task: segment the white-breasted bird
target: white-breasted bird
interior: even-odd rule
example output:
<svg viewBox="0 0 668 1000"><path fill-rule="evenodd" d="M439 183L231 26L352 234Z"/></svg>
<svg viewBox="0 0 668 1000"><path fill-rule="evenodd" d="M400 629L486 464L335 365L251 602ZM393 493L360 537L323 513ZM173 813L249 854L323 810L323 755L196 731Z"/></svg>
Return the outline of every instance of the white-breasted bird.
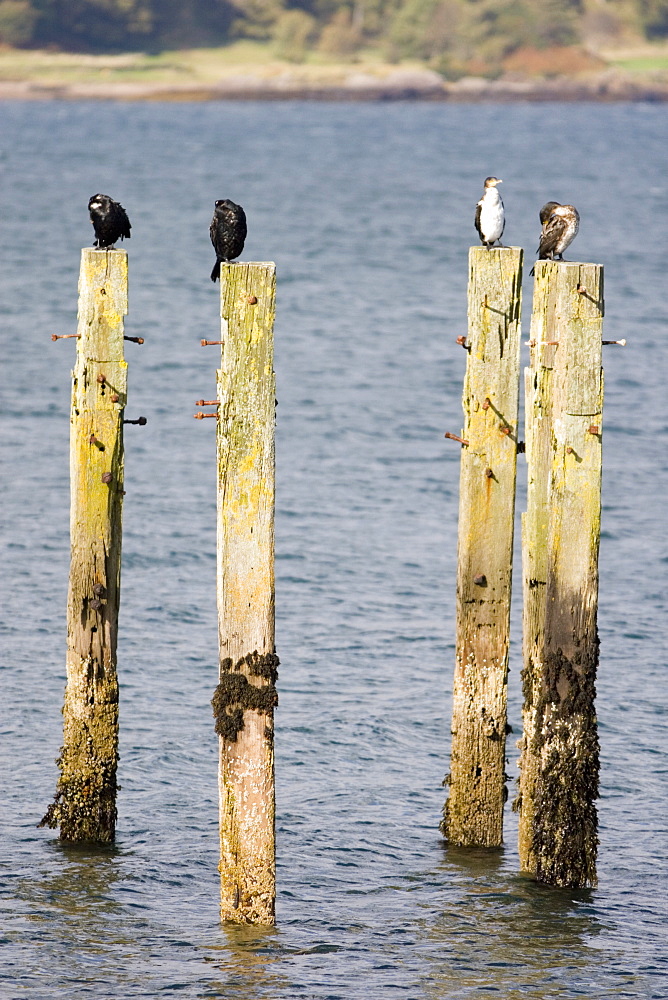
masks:
<svg viewBox="0 0 668 1000"><path fill-rule="evenodd" d="M503 202L496 186L503 181L490 175L484 182L484 192L476 207L475 222L475 227L479 234L482 244L489 249L500 239L504 231L505 223L505 218Z"/></svg>

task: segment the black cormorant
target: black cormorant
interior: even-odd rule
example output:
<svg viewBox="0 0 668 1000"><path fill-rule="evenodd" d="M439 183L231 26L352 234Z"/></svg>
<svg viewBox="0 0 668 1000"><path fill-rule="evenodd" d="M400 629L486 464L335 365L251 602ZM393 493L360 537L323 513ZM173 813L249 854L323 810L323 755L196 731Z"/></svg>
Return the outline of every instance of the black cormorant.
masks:
<svg viewBox="0 0 668 1000"><path fill-rule="evenodd" d="M247 230L246 217L243 208L230 200L224 199L215 201L214 213L210 226L210 238L216 253L216 261L211 274L211 280L215 282L219 278L221 262L228 262L238 257L243 251Z"/></svg>
<svg viewBox="0 0 668 1000"><path fill-rule="evenodd" d="M95 238L94 246L100 249L111 249L118 239L130 238L131 225L126 212L122 206L107 195L99 193L92 196L89 201L88 206L91 222L94 228Z"/></svg>

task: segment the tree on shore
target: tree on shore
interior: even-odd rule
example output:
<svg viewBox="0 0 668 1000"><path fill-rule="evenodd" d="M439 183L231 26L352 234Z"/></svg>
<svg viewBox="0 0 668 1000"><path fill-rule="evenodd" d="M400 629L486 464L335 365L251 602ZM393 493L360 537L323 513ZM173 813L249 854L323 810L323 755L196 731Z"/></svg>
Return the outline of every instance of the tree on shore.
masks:
<svg viewBox="0 0 668 1000"><path fill-rule="evenodd" d="M441 67L464 64L473 59L494 66L522 47L543 48L581 44L586 38L643 37L653 40L668 39L668 0L550 0L0 0L0 44L87 52L150 51L201 46L217 46L242 37L273 42L277 56L298 61L314 49L331 58L354 58L360 50L377 49L388 59L419 58Z"/></svg>

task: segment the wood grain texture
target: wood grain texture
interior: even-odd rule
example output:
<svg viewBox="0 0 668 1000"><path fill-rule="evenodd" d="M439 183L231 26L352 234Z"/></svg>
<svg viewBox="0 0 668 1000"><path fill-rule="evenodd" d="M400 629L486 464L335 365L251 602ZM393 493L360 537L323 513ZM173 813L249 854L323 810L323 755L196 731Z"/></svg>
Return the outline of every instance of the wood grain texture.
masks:
<svg viewBox="0 0 668 1000"><path fill-rule="evenodd" d="M524 659L523 680L524 698L519 809L519 845L521 866L547 884L576 887L596 885L597 823L595 803L598 793L599 750L594 700L598 652L597 614L601 489L603 377L601 359L603 311L603 269L598 265L542 261L536 263L531 335L531 363L526 372L526 442L528 469L527 511L523 516Z"/></svg>
<svg viewBox="0 0 668 1000"><path fill-rule="evenodd" d="M222 367L218 374L218 588L220 681L214 703L220 740L220 770L221 918L229 922L272 925L275 921L275 823L273 713L277 661L274 644L274 483L275 378L273 368L273 329L275 306L275 265L271 263L234 263L221 265Z"/></svg>
<svg viewBox="0 0 668 1000"><path fill-rule="evenodd" d="M61 771L55 799L43 820L43 825L59 826L62 840L113 842L116 818L116 775L118 756L118 690L116 652L120 587L122 495L124 470L123 415L127 393L127 370L123 349L124 316L127 312L128 257L125 251L83 249L80 268L77 355L73 378L70 449L71 495L71 556L67 614L67 679L64 708L64 737L59 764Z"/></svg>
<svg viewBox="0 0 668 1000"><path fill-rule="evenodd" d="M503 805L507 796L505 782L506 704L518 421L522 252L521 248L474 248L469 252L468 357L463 396L464 422L462 437L469 443L461 449L460 496L458 538L456 654L453 703L451 767L446 782L450 786L441 829L448 842L464 846L499 846L503 838Z"/></svg>

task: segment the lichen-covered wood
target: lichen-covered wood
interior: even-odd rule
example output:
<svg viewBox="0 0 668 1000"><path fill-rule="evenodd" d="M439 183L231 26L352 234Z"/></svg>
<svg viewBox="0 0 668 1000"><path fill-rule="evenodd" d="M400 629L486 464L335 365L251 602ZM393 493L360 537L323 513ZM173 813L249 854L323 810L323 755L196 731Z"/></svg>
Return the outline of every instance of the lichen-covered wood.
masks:
<svg viewBox="0 0 668 1000"><path fill-rule="evenodd" d="M449 789L441 829L449 843L465 846L499 846L503 839L503 805L507 796L505 784L506 705L518 418L522 249L472 247L469 253L468 357L463 396L464 420L460 486L456 645L450 773L446 779Z"/></svg>
<svg viewBox="0 0 668 1000"><path fill-rule="evenodd" d="M278 660L274 644L274 474L275 378L273 368L273 329L275 306L275 265L271 263L234 263L221 265L222 366L218 374L219 419L217 424L218 486L218 598L220 662L219 684L212 701L220 740L219 791L220 795L221 889L221 919L241 923L272 925L275 921L275 819L273 725Z"/></svg>
<svg viewBox="0 0 668 1000"><path fill-rule="evenodd" d="M65 695L63 747L58 761L61 772L54 801L49 807L41 825L59 826L61 840L112 842L115 836L118 745L118 686L116 668L117 625L120 590L121 530L124 464L122 419L127 395L127 370L123 348L124 316L127 312L127 256L126 251L83 249L79 283L77 359L73 375L70 450L71 496L71 556L67 616L67 679Z"/></svg>
<svg viewBox="0 0 668 1000"><path fill-rule="evenodd" d="M524 659L523 680L524 698L520 790L516 806L520 812L519 845L521 866L543 882L559 886L581 887L596 885L597 819L595 803L598 793L599 750L594 700L598 650L597 616L603 385L601 358L603 308L603 270L599 265L542 261L536 263L531 335L531 361L526 373L526 450L528 466L527 512L523 516Z"/></svg>

